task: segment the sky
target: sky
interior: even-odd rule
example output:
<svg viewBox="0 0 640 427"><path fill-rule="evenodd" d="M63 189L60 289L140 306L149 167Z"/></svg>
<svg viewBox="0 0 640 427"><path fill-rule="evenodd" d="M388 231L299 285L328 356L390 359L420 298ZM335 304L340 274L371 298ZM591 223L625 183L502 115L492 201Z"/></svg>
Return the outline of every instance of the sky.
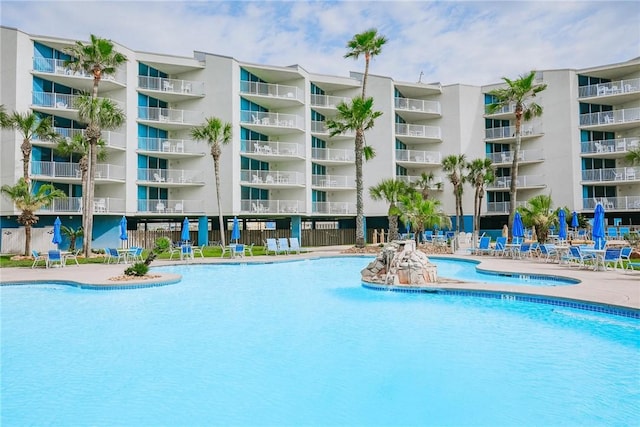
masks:
<svg viewBox="0 0 640 427"><path fill-rule="evenodd" d="M357 33L373 28L388 39L380 55L371 60L370 73L390 77L397 81L430 83L483 85L501 82L502 77L515 78L532 70L577 69L626 61L640 56L640 1L305 1L20 1L0 0L0 24L29 33L87 41L90 34L110 39L133 50L192 57L195 50L232 57L240 61L277 66L297 65L312 73L348 76L351 71L364 72L364 59L344 58L347 42Z"/></svg>

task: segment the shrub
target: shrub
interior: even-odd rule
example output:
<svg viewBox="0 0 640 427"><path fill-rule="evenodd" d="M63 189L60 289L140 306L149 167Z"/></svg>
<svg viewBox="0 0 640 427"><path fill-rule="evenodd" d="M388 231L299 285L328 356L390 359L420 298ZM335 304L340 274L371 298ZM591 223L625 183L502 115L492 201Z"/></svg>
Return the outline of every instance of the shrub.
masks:
<svg viewBox="0 0 640 427"><path fill-rule="evenodd" d="M132 265L125 270L125 275L132 276L143 276L147 274L149 270L149 266L144 262L139 262Z"/></svg>

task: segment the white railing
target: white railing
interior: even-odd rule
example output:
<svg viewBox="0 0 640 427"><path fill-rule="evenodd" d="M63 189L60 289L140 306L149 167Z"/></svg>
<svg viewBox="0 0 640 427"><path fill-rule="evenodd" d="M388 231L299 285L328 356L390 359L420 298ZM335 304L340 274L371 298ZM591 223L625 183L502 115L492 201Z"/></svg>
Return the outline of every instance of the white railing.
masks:
<svg viewBox="0 0 640 427"><path fill-rule="evenodd" d="M78 163L66 162L33 161L31 164L31 173L34 175L51 177L52 178L81 178L81 172ZM96 168L96 179L125 180L125 169L121 166L111 164L99 163Z"/></svg>
<svg viewBox="0 0 640 427"><path fill-rule="evenodd" d="M74 72L64 65L65 60L49 58L33 58L33 70L37 72L57 74L72 77L88 78L93 79L93 74L82 72L83 71ZM114 75L103 75L102 79L107 81L111 80L120 83L125 84L126 80L126 72L124 67L118 69Z"/></svg>
<svg viewBox="0 0 640 427"><path fill-rule="evenodd" d="M412 185L422 180L422 176L416 175L398 175L394 178L397 180ZM441 190L444 181L442 177L434 176L430 183L430 190Z"/></svg>
<svg viewBox="0 0 640 427"><path fill-rule="evenodd" d="M355 176L329 175L312 175L312 185L314 186L326 188L356 188Z"/></svg>
<svg viewBox="0 0 640 427"><path fill-rule="evenodd" d="M631 180L636 180L640 179L640 166L636 167L630 167L610 168L583 170L582 173L582 181L587 182L622 181L620 182Z"/></svg>
<svg viewBox="0 0 640 427"><path fill-rule="evenodd" d="M297 200L255 200L246 199L242 200L240 208L242 212L263 214L284 213L289 213L287 214L302 212L304 211L304 202Z"/></svg>
<svg viewBox="0 0 640 427"><path fill-rule="evenodd" d="M352 100L347 97L334 96L328 95L310 94L310 100L311 106L320 107L331 108L335 108L341 103L348 103Z"/></svg>
<svg viewBox="0 0 640 427"><path fill-rule="evenodd" d="M312 202L312 213L321 214L356 214L356 207L355 203L349 202Z"/></svg>
<svg viewBox="0 0 640 427"><path fill-rule="evenodd" d="M187 139L150 138L144 137L138 137L138 150L162 153L179 153L202 154L207 154L208 150L208 146L204 143L200 143L196 141Z"/></svg>
<svg viewBox="0 0 640 427"><path fill-rule="evenodd" d="M146 120L160 122L185 124L198 125L203 119L203 113L198 111L191 111L187 110L152 107L138 107L138 118L142 120Z"/></svg>
<svg viewBox="0 0 640 427"><path fill-rule="evenodd" d="M640 195L638 196L610 197L583 198L583 209L593 210L598 203L602 204L605 209L626 210L640 210Z"/></svg>
<svg viewBox="0 0 640 427"><path fill-rule="evenodd" d="M280 113L260 112L252 111L241 111L240 121L243 123L265 126L269 126L285 128L290 128L303 129L304 119L299 115Z"/></svg>
<svg viewBox="0 0 640 427"><path fill-rule="evenodd" d="M82 95L76 95L56 93L50 92L34 91L32 95L32 104L36 106L51 108L76 110L76 102L80 97ZM124 103L111 99L109 100L120 109L124 109ZM99 99L105 99L104 97Z"/></svg>
<svg viewBox="0 0 640 427"><path fill-rule="evenodd" d="M343 149L312 148L312 159L315 160L338 161L351 162L355 161L355 154L353 150Z"/></svg>
<svg viewBox="0 0 640 427"><path fill-rule="evenodd" d="M424 138L441 139L441 131L440 127L434 126L419 125L413 124L399 123L395 123L395 131L396 135L400 135L420 137Z"/></svg>
<svg viewBox="0 0 640 427"><path fill-rule="evenodd" d="M510 206L511 202L507 201L505 202L487 202L487 213L509 213ZM527 201L516 201L516 207L527 206Z"/></svg>
<svg viewBox="0 0 640 427"><path fill-rule="evenodd" d="M282 156L295 156L304 157L303 147L300 145L295 143L267 141L253 140L241 140L241 153L252 153L265 155Z"/></svg>
<svg viewBox="0 0 640 427"><path fill-rule="evenodd" d="M515 113L515 103L511 103L507 105L505 105L492 113L489 113L489 106L485 104L485 115L491 115L508 114Z"/></svg>
<svg viewBox="0 0 640 427"><path fill-rule="evenodd" d="M290 171L268 170L270 171L258 170L242 170L241 172L240 181L244 183L268 185L304 185L304 174L298 172Z"/></svg>
<svg viewBox="0 0 640 427"><path fill-rule="evenodd" d="M579 87L579 98L592 97L607 96L627 93L631 93L640 91L640 78L636 78L632 79L622 80L612 82L595 84L587 86L583 86Z"/></svg>
<svg viewBox="0 0 640 427"><path fill-rule="evenodd" d="M205 92L204 87L204 82L156 77L138 76L138 87L141 89L153 90L174 93L183 94L204 95Z"/></svg>
<svg viewBox="0 0 640 427"><path fill-rule="evenodd" d="M203 171L199 170L171 169L155 169L139 168L137 174L137 180L142 181L151 182L157 184L173 183L176 184L191 184L193 183L200 184L204 183Z"/></svg>
<svg viewBox="0 0 640 427"><path fill-rule="evenodd" d="M543 150L539 149L533 150L523 150L519 151L519 162L532 161L539 161L544 160ZM485 156L490 159L492 163L512 163L513 159L513 151L503 151L505 152L489 153Z"/></svg>
<svg viewBox="0 0 640 427"><path fill-rule="evenodd" d="M303 91L297 87L292 86L268 83L247 81L240 81L240 92L246 94L250 94L271 97L281 98L302 101L303 99Z"/></svg>
<svg viewBox="0 0 640 427"><path fill-rule="evenodd" d="M419 163L440 164L441 160L441 152L428 151L406 150L396 149L396 161L412 162Z"/></svg>
<svg viewBox="0 0 640 427"><path fill-rule="evenodd" d="M311 121L311 133L327 134L327 136L330 132L326 125L326 121ZM339 135L351 137L355 136L355 131L351 130L347 130L341 134Z"/></svg>
<svg viewBox="0 0 640 427"><path fill-rule="evenodd" d="M66 197L64 198L55 198L52 203L48 206L44 207L39 210L44 211L54 213L81 213L83 209L82 208L82 197Z"/></svg>
<svg viewBox="0 0 640 427"><path fill-rule="evenodd" d="M516 182L516 188L535 187L542 187L547 186L543 175L519 175ZM487 189L497 189L499 188L506 189L510 188L511 182L511 176L504 176L502 177L496 177L494 183L487 185Z"/></svg>
<svg viewBox="0 0 640 427"><path fill-rule="evenodd" d="M625 153L630 150L634 150L640 148L640 136L635 137L593 141L586 141L581 143L581 153L586 154L603 153L601 154L616 152Z"/></svg>
<svg viewBox="0 0 640 427"><path fill-rule="evenodd" d="M424 100L407 98L395 97L395 108L401 110L413 111L418 112L440 114L441 112L441 107L440 102L431 100Z"/></svg>
<svg viewBox="0 0 640 427"><path fill-rule="evenodd" d="M633 122L640 120L640 107L632 108L593 113L581 114L580 117L580 126L601 125Z"/></svg>
<svg viewBox="0 0 640 427"><path fill-rule="evenodd" d="M495 128L485 129L485 139L496 139L515 138L516 126L506 126L504 127L499 127ZM541 126L524 123L521 127L521 136L525 137L527 136L540 134L542 133Z"/></svg>
<svg viewBox="0 0 640 427"><path fill-rule="evenodd" d="M41 211L51 213L76 213L80 214L83 212L82 197L68 197L64 198L55 198L52 204L38 210ZM120 198L99 197L95 197L93 204L93 214L124 213L125 209L125 200Z"/></svg>
<svg viewBox="0 0 640 427"><path fill-rule="evenodd" d="M138 212L158 213L159 214L170 213L174 214L191 213L200 213L204 212L204 200L165 199L138 199L137 204Z"/></svg>

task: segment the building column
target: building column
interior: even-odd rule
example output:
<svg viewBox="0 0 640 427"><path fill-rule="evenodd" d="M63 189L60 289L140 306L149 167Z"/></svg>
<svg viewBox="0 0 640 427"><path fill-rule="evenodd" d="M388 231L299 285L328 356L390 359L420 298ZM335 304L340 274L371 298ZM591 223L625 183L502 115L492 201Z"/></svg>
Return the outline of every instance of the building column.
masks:
<svg viewBox="0 0 640 427"><path fill-rule="evenodd" d="M364 239L364 243L367 244L367 229L366 220L366 216L363 215L363 227Z"/></svg>
<svg viewBox="0 0 640 427"><path fill-rule="evenodd" d="M198 218L198 237L197 235L198 246L207 245L208 243L208 216L202 216Z"/></svg>
<svg viewBox="0 0 640 427"><path fill-rule="evenodd" d="M301 222L302 224L301 216L292 216L291 219L291 237L293 237L298 238L301 243L301 235L302 227Z"/></svg>

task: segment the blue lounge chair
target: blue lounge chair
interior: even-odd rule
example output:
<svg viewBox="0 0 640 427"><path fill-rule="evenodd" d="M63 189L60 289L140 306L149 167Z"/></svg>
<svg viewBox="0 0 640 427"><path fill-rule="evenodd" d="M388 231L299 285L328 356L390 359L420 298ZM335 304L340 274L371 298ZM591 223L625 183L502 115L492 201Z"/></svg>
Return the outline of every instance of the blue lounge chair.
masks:
<svg viewBox="0 0 640 427"><path fill-rule="evenodd" d="M612 266L614 269L618 263L620 259L621 252L621 248L607 248L605 251L604 258L604 262L605 266L613 265Z"/></svg>
<svg viewBox="0 0 640 427"><path fill-rule="evenodd" d="M124 252L120 252L115 248L107 248L109 255L108 260L107 258L107 263L111 263L113 260L113 263L120 263L121 259L124 263L126 261Z"/></svg>
<svg viewBox="0 0 640 427"><path fill-rule="evenodd" d="M194 259L194 256L193 251L191 245L185 244L183 244L180 249L180 259L182 260L186 259L187 261L190 259Z"/></svg>
<svg viewBox="0 0 640 427"><path fill-rule="evenodd" d="M289 244L287 238L279 238L278 241L278 251L282 253L289 254L290 250Z"/></svg>
<svg viewBox="0 0 640 427"><path fill-rule="evenodd" d="M501 256L506 254L506 249L505 244L506 246L507 238L505 237L499 237L496 239L496 243L494 248L492 252L492 255L497 256Z"/></svg>
<svg viewBox="0 0 640 427"><path fill-rule="evenodd" d="M265 252L267 255L271 252L273 252L276 256L279 252L277 242L275 238L267 238L266 241L266 248Z"/></svg>
<svg viewBox="0 0 640 427"><path fill-rule="evenodd" d="M539 245L540 254L540 258L545 260L545 262L549 262L550 260L552 261L558 257L558 253L555 248L555 245L551 244L541 244L543 245Z"/></svg>
<svg viewBox="0 0 640 427"><path fill-rule="evenodd" d="M624 262L626 261L627 263L631 262L630 256L633 250L633 248L629 246L622 248L620 254L618 261L614 266L614 268L617 268L618 263L620 264L620 268L624 270Z"/></svg>
<svg viewBox="0 0 640 427"><path fill-rule="evenodd" d="M56 265L59 265L60 267L64 267L64 264L62 255L60 251L58 250L50 250L47 257L46 266L47 268L52 267Z"/></svg>
<svg viewBox="0 0 640 427"><path fill-rule="evenodd" d="M491 254L493 250L490 246L491 239L489 236L485 236L480 238L479 244L477 248L472 252L477 255L487 254Z"/></svg>
<svg viewBox="0 0 640 427"><path fill-rule="evenodd" d="M245 255L245 245L243 244L236 244L234 248L233 258L234 257L244 257Z"/></svg>
<svg viewBox="0 0 640 427"><path fill-rule="evenodd" d="M34 261L31 268L32 268L36 267L39 261L43 261L44 262L44 266L47 267L47 258L43 255L39 254L37 251L33 250L32 251L32 255L34 259Z"/></svg>
<svg viewBox="0 0 640 427"><path fill-rule="evenodd" d="M289 245L290 247L289 252L292 253L294 252L298 254L301 252L301 249L298 238L294 237L290 238L289 239Z"/></svg>
<svg viewBox="0 0 640 427"><path fill-rule="evenodd" d="M579 246L569 246L569 253L565 257L566 261L570 263L577 265L582 268L588 268L587 262L593 262L595 258L595 254L586 254L582 252Z"/></svg>

